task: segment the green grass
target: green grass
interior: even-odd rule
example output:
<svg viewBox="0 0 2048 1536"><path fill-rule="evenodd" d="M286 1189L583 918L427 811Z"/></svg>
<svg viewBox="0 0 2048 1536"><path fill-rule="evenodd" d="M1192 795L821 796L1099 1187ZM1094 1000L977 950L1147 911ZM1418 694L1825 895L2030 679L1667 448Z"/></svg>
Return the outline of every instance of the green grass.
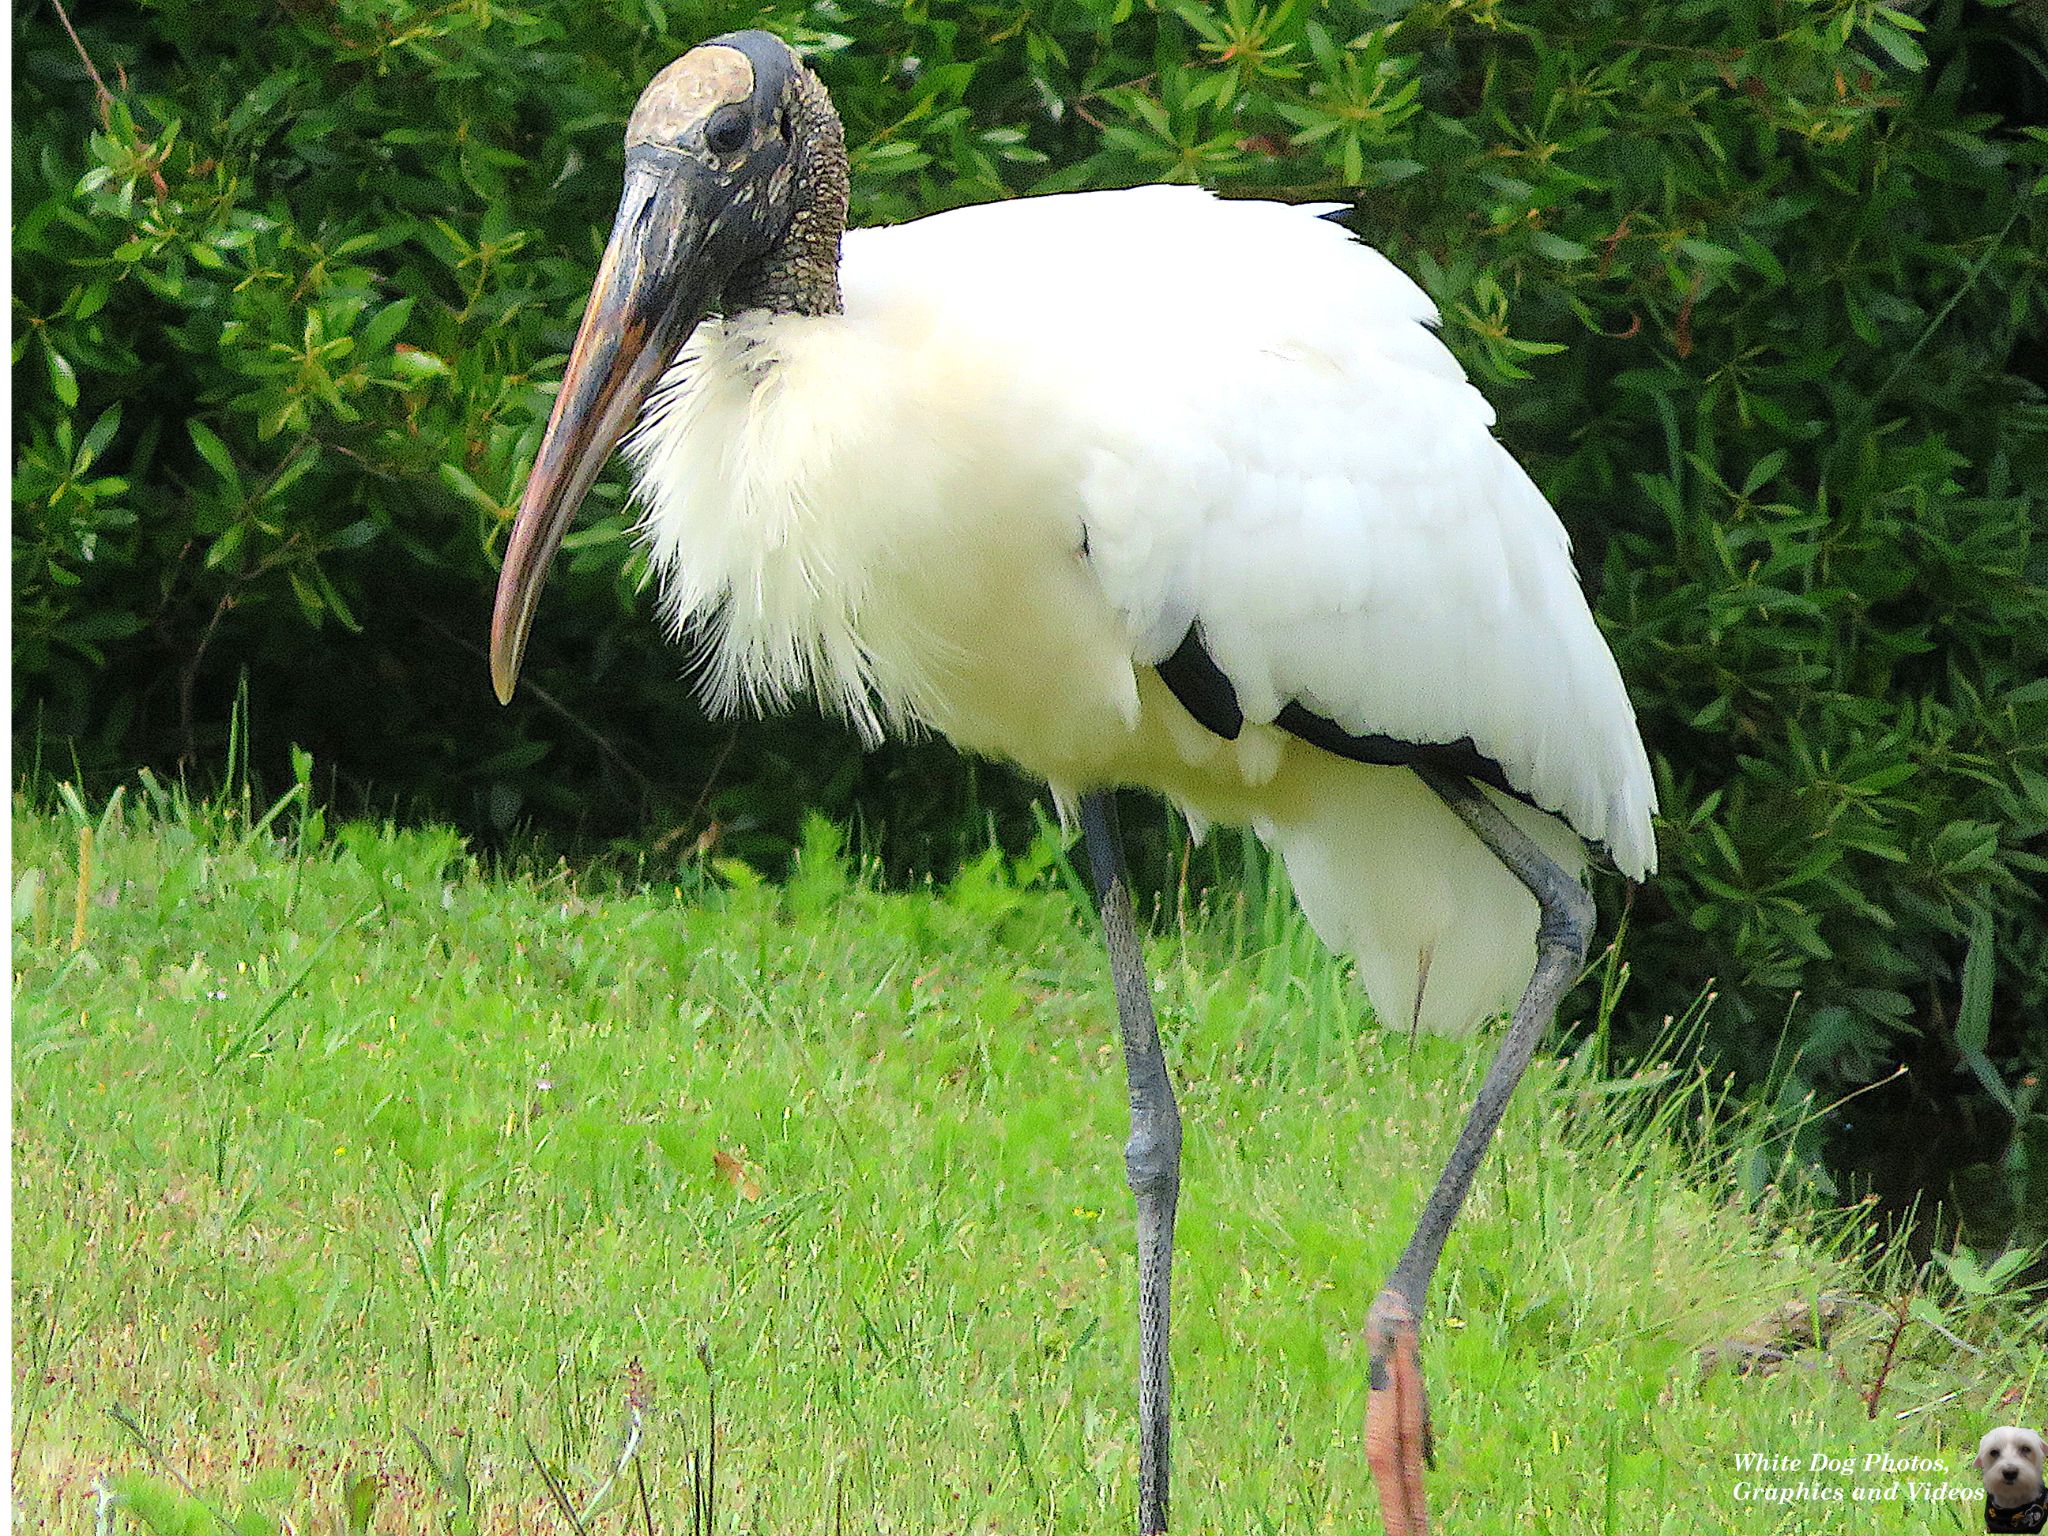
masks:
<svg viewBox="0 0 2048 1536"><path fill-rule="evenodd" d="M348 1530L347 1486L374 1490L377 1532L570 1530L549 1484L581 1508L615 1468L636 1405L645 1407L634 1456L588 1529L610 1531L654 1529L686 1534L709 1362L719 1392L718 1531L1121 1532L1135 1497L1133 1262L1122 1168L1123 1090L1104 963L1070 873L1048 844L1019 866L990 857L943 890L877 893L817 830L796 877L778 889L730 868L681 888L555 873L492 878L446 832L324 827L295 791L265 824L151 786L98 821L82 919L75 905L84 806L15 807L14 1495L28 1526L80 1531ZM1447 1253L1424 1335L1440 1454L1430 1485L1444 1532L1964 1531L1974 1505L1771 1506L1738 1497L1737 1453L1933 1456L1956 1487L1984 1426L2043 1417L2042 1339L1966 1265L1961 1289L1871 1257L1853 1219L1738 1184L1775 1146L1757 1127L1711 1127L1715 1097L1680 1073L1609 1082L1582 1059L1533 1068ZM1387 1036L1274 892L1163 919L1151 955L1188 1132L1176 1292L1176 1528L1189 1532L1376 1531L1360 1435L1365 1389L1358 1326L1452 1137L1488 1046ZM1925 1288L1868 1414L1891 1327L1853 1302L1830 1345L1769 1376L1699 1371L1695 1351L1784 1304L1839 1292L1889 1305L1912 1284Z"/></svg>

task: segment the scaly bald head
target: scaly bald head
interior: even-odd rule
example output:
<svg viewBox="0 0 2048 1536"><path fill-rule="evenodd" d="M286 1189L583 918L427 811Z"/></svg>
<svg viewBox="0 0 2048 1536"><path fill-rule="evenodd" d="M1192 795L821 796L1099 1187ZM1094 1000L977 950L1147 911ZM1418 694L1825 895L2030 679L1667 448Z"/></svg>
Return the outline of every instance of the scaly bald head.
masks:
<svg viewBox="0 0 2048 1536"><path fill-rule="evenodd" d="M751 107L755 88L755 69L746 52L718 42L702 45L673 61L657 74L641 94L626 129L626 145L680 143L691 128L703 125L720 106Z"/></svg>

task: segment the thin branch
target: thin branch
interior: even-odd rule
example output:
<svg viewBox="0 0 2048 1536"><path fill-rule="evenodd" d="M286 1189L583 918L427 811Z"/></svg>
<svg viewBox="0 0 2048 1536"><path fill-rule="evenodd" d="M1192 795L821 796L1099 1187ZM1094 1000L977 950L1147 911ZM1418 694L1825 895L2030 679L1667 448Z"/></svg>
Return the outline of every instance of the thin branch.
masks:
<svg viewBox="0 0 2048 1536"><path fill-rule="evenodd" d="M213 1504L204 1498L183 1471L171 1461L165 1451L122 1404L117 1402L106 1409L107 1414L134 1438L154 1462L174 1479L192 1502L200 1506L228 1536L239 1536L237 1529Z"/></svg>
<svg viewBox="0 0 2048 1536"><path fill-rule="evenodd" d="M1102 87L1082 94L1068 103L1082 120L1101 133L1107 126L1083 105L1090 101L1105 100L1112 92L1142 88L1155 82L1159 78L1156 71L1116 85Z"/></svg>
<svg viewBox="0 0 2048 1536"><path fill-rule="evenodd" d="M32 1374L26 1410L19 1416L18 1433L13 1452L13 1465L20 1466L39 1403L53 1352L69 1271L59 1273L50 1291L49 1302L49 1322L40 1348L32 1358Z"/></svg>
<svg viewBox="0 0 2048 1536"><path fill-rule="evenodd" d="M739 744L739 731L732 729L725 734L725 745L719 749L719 758L711 766L711 772L705 775L705 785L696 792L696 801L684 819L684 826L696 820L696 813L705 809L705 803L711 799L711 787L719 781L719 772L725 768L725 761L733 755L733 748Z"/></svg>
<svg viewBox="0 0 2048 1536"><path fill-rule="evenodd" d="M653 794L653 780L631 763L611 741L529 676L521 679L522 687L600 749L603 754L638 784L644 794ZM480 658L488 658L485 650L470 640L456 633L431 615L422 615L427 623L446 639Z"/></svg>
<svg viewBox="0 0 2048 1536"><path fill-rule="evenodd" d="M194 694L197 676L208 648L225 613L235 605L234 594L228 593L221 596L192 656L181 670L179 692L181 750L180 769L190 767L196 759L196 743L194 727Z"/></svg>
<svg viewBox="0 0 2048 1536"><path fill-rule="evenodd" d="M111 109L114 97L87 53L69 17L61 0L52 0L53 7L82 62L94 86L97 104L104 128L111 132Z"/></svg>
<svg viewBox="0 0 2048 1536"><path fill-rule="evenodd" d="M1914 1292L1910 1290L1900 1296L1896 1305L1894 1326L1890 1334L1880 1366L1865 1396L1867 1417L1874 1421L1877 1417L1880 1399L1894 1362L1900 1341L1906 1329Z"/></svg>
<svg viewBox="0 0 2048 1536"><path fill-rule="evenodd" d="M579 1529L585 1527L590 1519L599 1512L601 1506L620 1476L633 1461L641 1440L644 1420L641 1411L636 1407L630 1410L629 1428L622 1450L612 1471L586 1500L577 1518Z"/></svg>
<svg viewBox="0 0 2048 1536"><path fill-rule="evenodd" d="M548 1465L529 1438L524 1438L525 1448L556 1506L577 1536L587 1536L587 1529L570 1500L561 1480Z"/></svg>
<svg viewBox="0 0 2048 1536"><path fill-rule="evenodd" d="M1864 1298L1842 1293L1830 1293L1822 1299L1859 1307L1890 1322L1896 1318L1895 1308L1882 1307ZM1965 1352L1974 1356L1983 1357L1987 1351L1968 1342L1937 1322L1922 1317L1917 1319L1921 1324Z"/></svg>
<svg viewBox="0 0 2048 1536"><path fill-rule="evenodd" d="M1995 234L1981 257L1970 267L1962 282L1922 330L1877 389L1857 401L1834 436L1834 442L1821 464L1820 485L1826 491L1838 458L1854 435L1875 422L1878 409L1927 343L1976 284L2029 204L2023 200Z"/></svg>

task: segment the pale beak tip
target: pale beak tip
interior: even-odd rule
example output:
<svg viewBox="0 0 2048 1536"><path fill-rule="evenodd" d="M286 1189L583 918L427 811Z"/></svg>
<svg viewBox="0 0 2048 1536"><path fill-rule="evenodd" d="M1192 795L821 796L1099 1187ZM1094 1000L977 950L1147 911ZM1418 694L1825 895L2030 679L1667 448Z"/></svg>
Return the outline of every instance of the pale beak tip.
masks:
<svg viewBox="0 0 2048 1536"><path fill-rule="evenodd" d="M501 706L510 704L514 696L523 657L523 636L516 639L495 624L489 655L492 688Z"/></svg>
<svg viewBox="0 0 2048 1536"><path fill-rule="evenodd" d="M518 679L519 659L501 654L492 656L491 668L493 689L500 706L509 705L513 699Z"/></svg>

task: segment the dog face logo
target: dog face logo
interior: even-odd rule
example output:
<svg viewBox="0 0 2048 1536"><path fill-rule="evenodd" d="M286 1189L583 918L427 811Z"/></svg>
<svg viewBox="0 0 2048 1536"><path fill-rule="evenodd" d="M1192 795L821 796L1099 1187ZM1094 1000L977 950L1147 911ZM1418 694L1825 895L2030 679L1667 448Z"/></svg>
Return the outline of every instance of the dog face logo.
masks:
<svg viewBox="0 0 2048 1536"><path fill-rule="evenodd" d="M1975 1463L1986 1488L1986 1531L1996 1533L2014 1532L2029 1536L2048 1530L2048 1487L2044 1487L2044 1464L2048 1464L2048 1443L2039 1432L2026 1428L2009 1426L1992 1429L1981 1438Z"/></svg>

